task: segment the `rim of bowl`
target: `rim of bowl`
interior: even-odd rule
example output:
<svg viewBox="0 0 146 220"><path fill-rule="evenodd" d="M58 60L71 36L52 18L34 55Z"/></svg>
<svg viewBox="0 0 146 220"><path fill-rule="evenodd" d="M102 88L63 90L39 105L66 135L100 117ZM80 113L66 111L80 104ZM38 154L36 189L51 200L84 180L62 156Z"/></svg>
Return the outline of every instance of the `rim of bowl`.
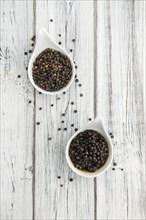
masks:
<svg viewBox="0 0 146 220"><path fill-rule="evenodd" d="M105 135L107 135L106 139L105 137L101 131L97 129L98 130L96 130L92 128L91 129L89 128L84 128L86 129L82 129L76 132L69 140L66 147L66 159L69 166L75 173L79 175L84 177L91 178L96 177L104 173L108 170L111 165L113 158L113 145L110 138L108 134ZM104 165L96 171L94 172L82 171L76 168L70 158L69 154L69 150L71 142L78 134L86 130L88 130L88 129L96 131L104 137L108 144L109 154L107 159Z"/></svg>
<svg viewBox="0 0 146 220"><path fill-rule="evenodd" d="M31 61L32 57L30 59L28 69L28 75L31 82L34 88L40 92L44 93L45 94L52 95L56 95L61 93L65 91L70 87L74 80L75 73L75 69L74 64L71 57L69 56L71 55L67 55L69 54L65 51L67 54L63 54L65 55L67 56L71 63L72 67L72 75L69 82L68 82L66 86L61 89L57 91L48 91L44 90L35 84L34 79L33 81L32 70L33 63L32 59ZM36 56L34 60L38 57ZM63 48L60 49L64 50ZM61 51L62 55L63 53Z"/></svg>

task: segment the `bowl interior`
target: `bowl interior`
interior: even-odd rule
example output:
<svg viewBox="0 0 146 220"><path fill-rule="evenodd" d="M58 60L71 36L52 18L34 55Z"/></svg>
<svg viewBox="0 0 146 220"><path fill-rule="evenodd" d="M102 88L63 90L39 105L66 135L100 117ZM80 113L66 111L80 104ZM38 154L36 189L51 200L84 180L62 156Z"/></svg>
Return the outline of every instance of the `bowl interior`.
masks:
<svg viewBox="0 0 146 220"><path fill-rule="evenodd" d="M88 127L88 128L80 130L73 135L70 139L67 144L66 151L66 157L68 164L73 171L78 174L85 177L95 177L105 172L109 167L112 161L113 155L113 148L112 143L109 136L106 136L109 134L106 134L102 131L98 129L95 130L95 129ZM83 171L82 171L76 168L70 158L69 153L69 148L72 141L79 133L84 131L90 129L96 131L104 137L107 142L109 150L109 154L107 159L104 165L96 171L92 173L93 172Z"/></svg>
<svg viewBox="0 0 146 220"><path fill-rule="evenodd" d="M29 63L28 70L28 75L31 82L34 87L39 91L43 93L53 95L62 93L62 92L67 90L69 88L73 81L74 80L75 70L74 64L71 58L67 52L62 48L55 43L57 42L52 42L52 39L47 46L48 41L47 43L43 42L38 43L38 45L36 45L36 47L33 53ZM67 56L71 63L72 67L72 75L70 80L66 86L61 89L57 91L48 91L44 90L35 84L34 79L33 81L32 70L33 64L38 55L47 48L52 48L58 51ZM44 41L46 39L45 37Z"/></svg>

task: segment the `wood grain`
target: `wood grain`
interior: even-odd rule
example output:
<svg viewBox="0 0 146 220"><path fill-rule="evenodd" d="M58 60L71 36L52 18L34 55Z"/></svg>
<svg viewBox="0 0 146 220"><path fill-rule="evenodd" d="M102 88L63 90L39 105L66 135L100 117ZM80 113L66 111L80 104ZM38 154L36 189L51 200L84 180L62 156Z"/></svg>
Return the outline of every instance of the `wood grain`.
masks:
<svg viewBox="0 0 146 220"><path fill-rule="evenodd" d="M65 159L65 147L70 136L75 132L74 129L75 128L80 128L88 123L88 117L93 117L94 110L93 105L94 89L92 85L94 84L93 63L93 2L87 4L83 2L62 2L58 1L52 2L44 1L42 2L36 2L36 16L37 14L36 24L37 32L42 25L48 30L50 34L57 42L61 41L63 47L69 52L72 48L74 53L70 53L78 67L77 71L77 76L82 85L81 89L77 83L74 83L68 91L64 94L59 95L60 100L57 100L58 97L52 97L36 94L36 102L38 106L42 106L43 110L41 113L38 109L36 109L36 120L41 122L40 127L36 127L36 138L35 189L35 219L94 219L94 179L86 179L75 175L68 166ZM68 181L70 178L74 178L73 182ZM84 97L80 97L80 93L84 93ZM52 141L48 141L48 137L52 137ZM76 108L79 113L73 113ZM65 112L65 117L60 116ZM65 120L63 124L61 124L61 120ZM57 131L59 127L61 127L61 131ZM65 127L67 127L67 131L63 131ZM74 128L70 127L73 122ZM74 105L70 105L73 100ZM75 38L76 42L71 41ZM56 178L59 175L61 179ZM42 12L45 16L41 16ZM53 22L49 21L53 18ZM57 35L61 34L61 38ZM59 186L63 183L63 187ZM52 103L54 106L50 107Z"/></svg>
<svg viewBox="0 0 146 220"><path fill-rule="evenodd" d="M13 219L54 220L74 220L117 219L142 220L146 219L146 174L146 152L145 148L146 140L146 124L144 110L145 99L144 95L145 87L145 29L146 25L145 14L145 1L45 1L13 1L1 1L1 48L0 52L1 68L1 90L2 94L1 101L1 138L1 190L1 220ZM31 48L31 37L38 32L43 26L57 42L61 41L62 45L71 55L77 66L76 72L79 83L74 83L66 93L58 96L49 96L40 94L32 88L28 79L26 69L31 54L24 56L24 52ZM88 179L75 175L68 166L65 159L65 149L68 139L74 132L75 128L80 128L89 123L87 119L102 116L108 131L113 133L114 154L115 170L110 169L103 175L94 179ZM65 117L60 115L65 112ZM73 182L68 181L73 177ZM75 39L74 44L71 39ZM73 49L72 54L69 49ZM79 97L82 92L83 97ZM70 127L73 122L74 127ZM75 108L78 112L74 113ZM48 140L49 136L53 139ZM80 82L82 86L78 87Z"/></svg>
<svg viewBox="0 0 146 220"><path fill-rule="evenodd" d="M144 110L144 95L143 97L144 85L143 83L145 70L143 67L145 46L144 32L145 28L145 20L144 1L116 1L104 2L98 2L97 7L98 22L97 37L97 94L96 100L97 106L97 115L103 115L106 126L109 131L113 132L114 137L113 141L114 145L114 160L117 164L115 172L111 170L104 175L97 179L97 219L145 219L146 183L145 174L145 163L146 159L145 154L145 142L146 144L144 129L145 131ZM124 171L120 171L122 167ZM105 210L101 208L105 206Z"/></svg>
<svg viewBox="0 0 146 220"><path fill-rule="evenodd" d="M33 114L34 110L33 105L33 89L28 80L26 68L28 62L29 56L24 56L24 52L30 48L30 42L33 32L33 6L32 2L22 1L24 2L4 1L1 4L1 54L0 56L1 60L1 91L2 95L1 100L1 138L1 184L2 188L1 195L1 220L10 219L32 219L32 160L33 138ZM27 102L31 100L31 105ZM17 78L19 74L21 77ZM27 19L29 16L29 22Z"/></svg>

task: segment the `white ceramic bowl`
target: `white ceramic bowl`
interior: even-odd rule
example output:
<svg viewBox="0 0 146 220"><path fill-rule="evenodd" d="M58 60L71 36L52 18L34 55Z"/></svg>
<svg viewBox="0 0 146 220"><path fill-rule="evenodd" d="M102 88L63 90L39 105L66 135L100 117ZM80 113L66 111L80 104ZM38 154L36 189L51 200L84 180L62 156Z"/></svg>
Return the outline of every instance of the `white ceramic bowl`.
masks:
<svg viewBox="0 0 146 220"><path fill-rule="evenodd" d="M28 75L31 82L35 89L36 89L40 92L44 93L45 94L52 95L56 95L61 93L65 91L69 88L72 83L74 79L75 73L75 69L74 64L71 58L67 52L60 46L51 38L46 30L42 29L40 29L38 39L36 43L36 45L33 53L29 62L28 69ZM70 80L66 86L61 89L57 91L47 91L42 89L36 85L33 79L32 74L32 70L33 64L39 54L47 48L52 48L58 51L67 56L71 63L72 67L72 76Z"/></svg>
<svg viewBox="0 0 146 220"><path fill-rule="evenodd" d="M75 173L81 176L86 177L96 177L104 173L110 167L113 157L113 145L111 140L106 130L105 130L102 118L96 118L93 122L89 123L85 128L81 129L74 134L69 140L66 147L66 159L69 166ZM69 148L72 141L79 133L89 129L94 130L96 131L104 137L107 142L109 150L109 154L106 162L102 167L95 172L82 171L76 168L70 158L69 153Z"/></svg>

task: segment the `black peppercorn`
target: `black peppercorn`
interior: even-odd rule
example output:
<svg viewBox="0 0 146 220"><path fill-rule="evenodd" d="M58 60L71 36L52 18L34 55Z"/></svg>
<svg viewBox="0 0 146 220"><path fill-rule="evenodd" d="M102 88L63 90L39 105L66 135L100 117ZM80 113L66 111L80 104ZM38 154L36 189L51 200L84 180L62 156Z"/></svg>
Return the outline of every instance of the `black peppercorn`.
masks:
<svg viewBox="0 0 146 220"><path fill-rule="evenodd" d="M86 130L84 131L79 133L72 141L69 148L69 155L71 160L76 168L81 170L85 170L90 172L94 172L104 165L108 157L108 146L106 140L97 132L93 130Z"/></svg>

